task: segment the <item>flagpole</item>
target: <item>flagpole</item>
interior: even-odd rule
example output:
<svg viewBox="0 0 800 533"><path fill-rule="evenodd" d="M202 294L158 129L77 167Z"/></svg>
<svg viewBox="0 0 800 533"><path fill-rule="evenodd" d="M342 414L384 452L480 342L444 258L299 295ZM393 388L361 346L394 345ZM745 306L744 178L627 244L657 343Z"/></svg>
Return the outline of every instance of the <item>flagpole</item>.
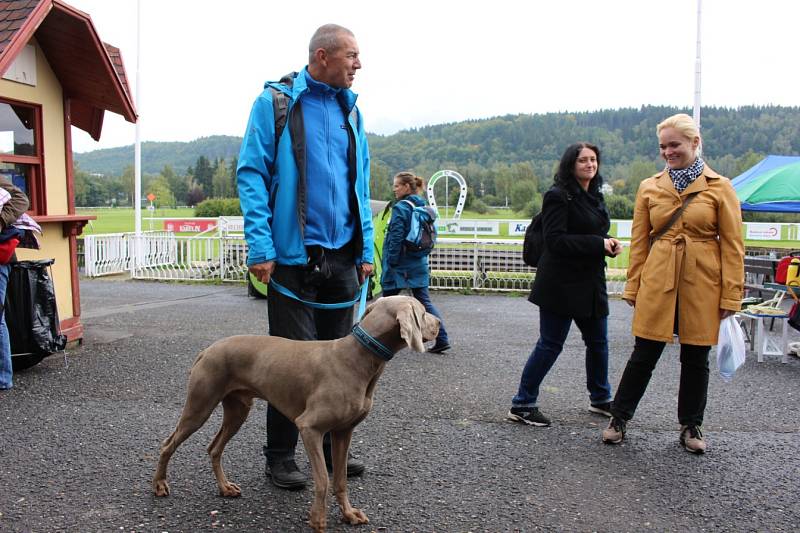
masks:
<svg viewBox="0 0 800 533"><path fill-rule="evenodd" d="M134 257L133 266L134 268L138 266L141 233L142 229L141 210L141 157L140 126L142 118L141 109L141 87L140 80L141 48L140 44L141 8L141 0L137 0L136 4L137 8L136 43L137 50L136 71L136 91L135 95L138 118L135 125L135 140L134 169L135 179L134 204L135 220Z"/></svg>
<svg viewBox="0 0 800 533"><path fill-rule="evenodd" d="M693 118L698 128L700 128L701 120L700 116L701 112L701 20L702 0L697 0L697 22L696 45L695 78L695 86L694 101Z"/></svg>

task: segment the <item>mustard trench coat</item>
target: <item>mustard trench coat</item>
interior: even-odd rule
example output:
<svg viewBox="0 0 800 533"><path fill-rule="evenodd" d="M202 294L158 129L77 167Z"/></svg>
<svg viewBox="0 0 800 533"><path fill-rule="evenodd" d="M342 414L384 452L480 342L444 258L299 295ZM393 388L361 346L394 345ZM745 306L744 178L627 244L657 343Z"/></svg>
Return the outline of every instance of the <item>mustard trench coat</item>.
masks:
<svg viewBox="0 0 800 533"><path fill-rule="evenodd" d="M680 343L707 346L716 345L720 326L719 309L738 311L742 301L744 278L744 244L742 236L740 204L729 179L719 175L706 165L702 174L680 194L675 189L667 170L642 181L637 193L632 228L629 265L623 299L635 301L633 335L657 341L673 342L676 301L678 306L678 334ZM664 227L687 195L700 190L675 223L650 249L649 238Z"/></svg>

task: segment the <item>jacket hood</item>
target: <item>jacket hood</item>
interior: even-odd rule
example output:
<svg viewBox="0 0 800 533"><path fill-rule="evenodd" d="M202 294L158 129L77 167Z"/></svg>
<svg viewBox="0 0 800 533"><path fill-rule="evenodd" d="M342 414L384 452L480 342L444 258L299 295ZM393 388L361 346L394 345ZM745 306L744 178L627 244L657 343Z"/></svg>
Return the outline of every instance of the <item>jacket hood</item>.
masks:
<svg viewBox="0 0 800 533"><path fill-rule="evenodd" d="M398 200L398 203L403 201L404 200L408 200L414 203L415 205L420 206L425 205L425 201L420 195L416 194L409 194Z"/></svg>

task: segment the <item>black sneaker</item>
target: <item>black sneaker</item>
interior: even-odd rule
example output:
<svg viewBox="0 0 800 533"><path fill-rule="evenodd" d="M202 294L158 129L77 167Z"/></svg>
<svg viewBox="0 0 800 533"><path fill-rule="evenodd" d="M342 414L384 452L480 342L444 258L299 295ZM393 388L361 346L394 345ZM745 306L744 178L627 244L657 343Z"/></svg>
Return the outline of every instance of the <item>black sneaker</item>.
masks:
<svg viewBox="0 0 800 533"><path fill-rule="evenodd" d="M506 416L507 420L533 426L542 427L550 426L551 422L547 417L542 414L538 407L512 407Z"/></svg>
<svg viewBox="0 0 800 533"><path fill-rule="evenodd" d="M433 353L438 354L445 352L447 350L451 349L451 345L447 342L441 342L443 343L436 342L435 345L427 350L429 353Z"/></svg>
<svg viewBox="0 0 800 533"><path fill-rule="evenodd" d="M602 431L602 439L604 443L611 444L619 444L624 438L626 431L626 421L620 418L612 417L607 428Z"/></svg>
<svg viewBox="0 0 800 533"><path fill-rule="evenodd" d="M305 487L307 482L307 478L299 469L294 459L283 460L271 464L267 462L266 472L267 476L271 478L272 483L277 487L290 490L299 490Z"/></svg>
<svg viewBox="0 0 800 533"><path fill-rule="evenodd" d="M613 416L611 412L611 402L604 402L606 403L596 404L590 405L589 411L593 413L602 415L610 418Z"/></svg>

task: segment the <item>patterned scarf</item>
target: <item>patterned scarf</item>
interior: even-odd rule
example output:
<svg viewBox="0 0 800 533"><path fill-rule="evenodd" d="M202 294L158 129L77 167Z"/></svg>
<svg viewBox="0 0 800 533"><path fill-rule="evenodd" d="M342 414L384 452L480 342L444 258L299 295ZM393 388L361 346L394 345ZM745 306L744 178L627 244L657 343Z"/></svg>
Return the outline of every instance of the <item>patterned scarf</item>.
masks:
<svg viewBox="0 0 800 533"><path fill-rule="evenodd" d="M669 169L669 174L676 190L680 193L682 192L701 175L705 164L702 158L697 157L693 164L684 169Z"/></svg>

